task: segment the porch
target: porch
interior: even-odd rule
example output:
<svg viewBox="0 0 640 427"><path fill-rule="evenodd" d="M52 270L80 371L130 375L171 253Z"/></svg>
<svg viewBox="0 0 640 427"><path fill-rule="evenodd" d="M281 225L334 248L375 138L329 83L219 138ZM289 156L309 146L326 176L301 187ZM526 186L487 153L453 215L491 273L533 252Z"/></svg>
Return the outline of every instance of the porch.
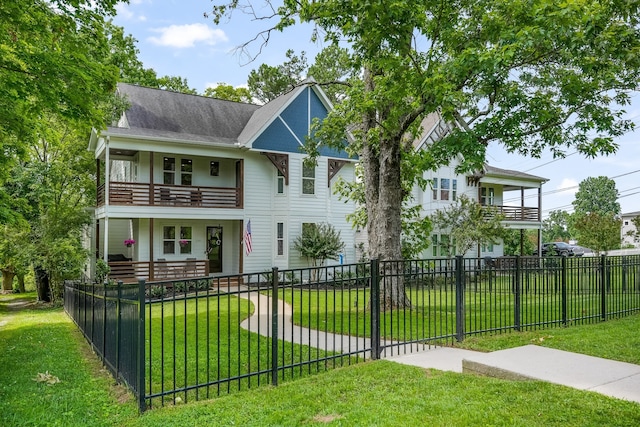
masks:
<svg viewBox="0 0 640 427"><path fill-rule="evenodd" d="M139 280L143 279L147 281L170 279L183 279L209 276L209 261L205 259L201 260L194 258L187 258L186 260L176 261L164 261L160 260L156 261L109 261L110 272L109 276L110 280L121 281L124 283L135 283Z"/></svg>
<svg viewBox="0 0 640 427"><path fill-rule="evenodd" d="M215 208L243 208L241 187L217 187L157 184L110 181L108 185L108 197L105 183L97 187L97 207L104 206L108 200L108 205L141 206L169 206Z"/></svg>
<svg viewBox="0 0 640 427"><path fill-rule="evenodd" d="M506 221L525 221L530 222L532 221L537 222L541 221L540 209L536 207L514 206L509 206L494 205L490 206L495 213L504 215ZM486 210L486 216L489 217L494 213L490 210Z"/></svg>

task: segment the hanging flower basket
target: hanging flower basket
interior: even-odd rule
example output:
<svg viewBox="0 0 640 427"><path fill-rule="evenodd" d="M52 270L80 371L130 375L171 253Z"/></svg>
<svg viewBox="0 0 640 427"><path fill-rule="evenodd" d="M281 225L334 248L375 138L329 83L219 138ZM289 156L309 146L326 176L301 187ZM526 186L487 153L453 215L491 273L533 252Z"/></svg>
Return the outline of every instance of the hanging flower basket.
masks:
<svg viewBox="0 0 640 427"><path fill-rule="evenodd" d="M124 240L125 247L130 247L137 242L133 239L128 239Z"/></svg>
<svg viewBox="0 0 640 427"><path fill-rule="evenodd" d="M190 242L187 240L179 240L179 244L184 247L185 246Z"/></svg>

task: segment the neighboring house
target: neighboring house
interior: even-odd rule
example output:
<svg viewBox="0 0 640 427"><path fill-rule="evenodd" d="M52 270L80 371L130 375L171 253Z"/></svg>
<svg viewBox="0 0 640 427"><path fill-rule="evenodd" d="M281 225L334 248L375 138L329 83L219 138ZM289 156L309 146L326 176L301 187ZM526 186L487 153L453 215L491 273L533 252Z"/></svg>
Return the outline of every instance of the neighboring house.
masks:
<svg viewBox="0 0 640 427"><path fill-rule="evenodd" d="M635 240L634 236L638 231L635 226L632 220L640 215L640 211L636 211L634 212L624 213L621 215L622 225L621 234L622 244L622 248L630 246L636 247L640 247L640 242ZM630 232L633 235L629 235Z"/></svg>
<svg viewBox="0 0 640 427"><path fill-rule="evenodd" d="M97 161L97 203L92 240L96 258L108 261L112 271L111 278L132 281L215 274L226 275L265 271L273 267L290 268L306 266L307 262L293 248L293 242L301 233L304 224L330 223L340 232L345 245L344 262L355 262L355 232L345 218L347 214L354 211L354 203L341 201L331 190L336 179L355 180L354 161L343 152L323 148L315 166L304 166L301 147L309 133L313 118L325 118L331 104L317 85L303 85L263 106L240 103L119 83L118 91L131 104L117 125L92 135L89 146Z"/></svg>
<svg viewBox="0 0 640 427"><path fill-rule="evenodd" d="M548 179L513 170L502 169L485 164L483 170L467 175L460 175L455 172L456 162L452 162L449 166L427 172L422 176L432 184L423 191L416 187L413 192L415 203L422 204L424 215L428 215L451 204L462 194L484 205L493 207L505 216L504 227L521 230L521 238L524 238L524 229L537 229L540 238L542 222L542 201L541 192L542 186ZM445 135L451 128L434 114L427 117L422 123L423 131L422 137L415 141L414 146L416 150L422 149ZM446 248L449 242L449 230L434 230L431 237L432 243L425 256L430 257L446 257ZM504 248L501 243L496 245L487 244L470 251L465 255L470 257L503 256Z"/></svg>

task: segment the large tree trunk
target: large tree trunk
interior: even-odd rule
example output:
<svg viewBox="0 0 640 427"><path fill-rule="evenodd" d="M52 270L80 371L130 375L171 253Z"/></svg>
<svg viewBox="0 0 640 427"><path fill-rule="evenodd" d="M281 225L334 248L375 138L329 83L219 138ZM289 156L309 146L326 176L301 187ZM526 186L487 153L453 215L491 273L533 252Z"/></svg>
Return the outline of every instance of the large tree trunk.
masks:
<svg viewBox="0 0 640 427"><path fill-rule="evenodd" d="M44 302L51 302L51 292L49 284L49 277L47 271L40 267L35 267L34 269L35 273L36 285L38 297L38 300Z"/></svg>
<svg viewBox="0 0 640 427"><path fill-rule="evenodd" d="M380 139L376 145L364 140L362 152L362 162L364 170L365 190L365 197L368 221L367 227L370 258L382 260L402 260L401 243L401 213L403 193L401 182L401 135L394 139L380 134ZM402 272L398 270L398 263L383 264L385 278L381 285L382 294L381 306L385 309L411 306L410 301L405 293ZM370 111L363 119L364 134L368 135L372 128L376 128L376 111ZM365 84L368 90L373 90L373 79L369 70L365 70Z"/></svg>
<svg viewBox="0 0 640 427"><path fill-rule="evenodd" d="M13 280L15 275L13 271L9 270L2 270L2 290L8 292L9 292L13 290Z"/></svg>
<svg viewBox="0 0 640 427"><path fill-rule="evenodd" d="M19 274L17 275L18 283L18 292L23 293L25 293L26 292L25 287L25 275L23 274Z"/></svg>

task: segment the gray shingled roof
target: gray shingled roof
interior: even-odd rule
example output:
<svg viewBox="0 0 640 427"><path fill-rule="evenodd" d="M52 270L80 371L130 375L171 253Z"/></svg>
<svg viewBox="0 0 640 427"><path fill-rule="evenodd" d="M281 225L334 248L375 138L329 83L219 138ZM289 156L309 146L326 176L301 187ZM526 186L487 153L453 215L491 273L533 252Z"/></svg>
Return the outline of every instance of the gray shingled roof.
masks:
<svg viewBox="0 0 640 427"><path fill-rule="evenodd" d="M167 138L205 142L213 142L234 144L254 113L261 106L167 91L120 83L118 87L118 92L126 97L130 105L125 114L128 125L127 129L110 127L107 132L114 134Z"/></svg>
<svg viewBox="0 0 640 427"><path fill-rule="evenodd" d="M518 171L499 168L485 164L484 169L481 173L475 175L490 175L494 176L524 179L535 181L543 182L547 182L549 179Z"/></svg>

